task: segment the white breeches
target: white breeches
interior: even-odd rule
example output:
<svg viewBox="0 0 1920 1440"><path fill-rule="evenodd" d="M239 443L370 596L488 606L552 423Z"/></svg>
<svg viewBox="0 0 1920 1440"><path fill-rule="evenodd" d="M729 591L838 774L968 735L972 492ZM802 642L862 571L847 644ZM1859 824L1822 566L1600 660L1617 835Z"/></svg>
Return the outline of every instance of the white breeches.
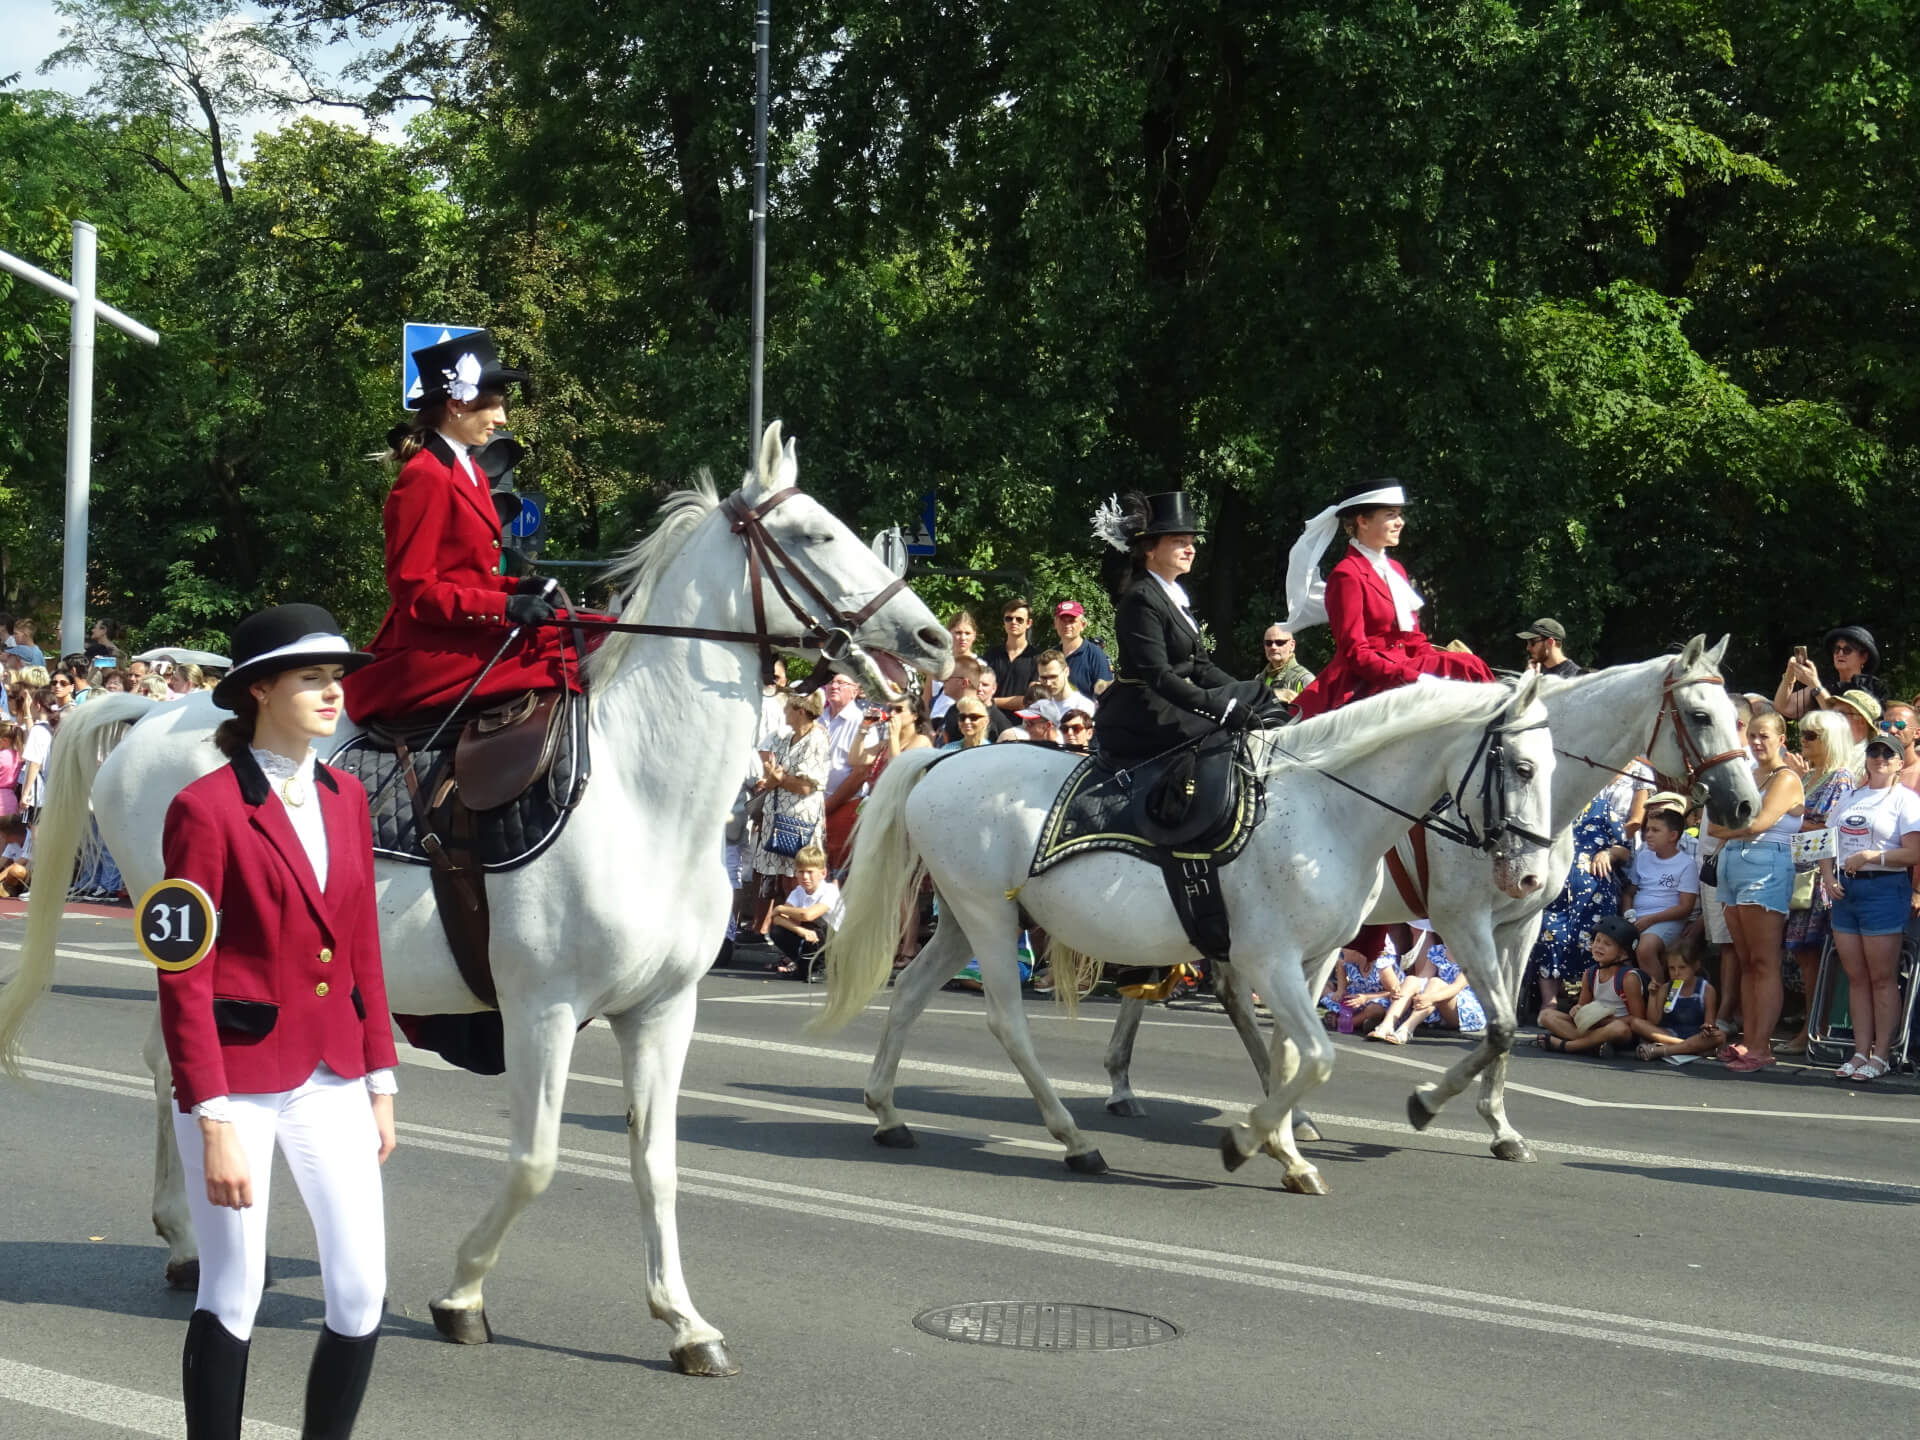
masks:
<svg viewBox="0 0 1920 1440"><path fill-rule="evenodd" d="M287 1162L314 1227L325 1300L325 1324L348 1339L373 1332L380 1320L386 1288L383 1205L378 1134L364 1080L339 1078L323 1063L305 1083L290 1092L230 1096L233 1121L248 1158L253 1204L244 1210L212 1206L207 1197L199 1118L174 1110L175 1131L186 1178L187 1198L199 1241L200 1276L196 1308L210 1310L236 1339L249 1339L265 1281L269 1190L275 1141Z"/></svg>

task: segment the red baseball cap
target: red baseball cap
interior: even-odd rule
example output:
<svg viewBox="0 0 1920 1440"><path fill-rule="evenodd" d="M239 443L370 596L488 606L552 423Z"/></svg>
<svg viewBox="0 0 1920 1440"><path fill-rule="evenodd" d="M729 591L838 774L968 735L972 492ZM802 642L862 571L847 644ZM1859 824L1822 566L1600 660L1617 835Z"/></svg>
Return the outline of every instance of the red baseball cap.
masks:
<svg viewBox="0 0 1920 1440"><path fill-rule="evenodd" d="M1056 604L1054 614L1059 617L1083 617L1085 613L1083 607L1078 601L1066 600Z"/></svg>

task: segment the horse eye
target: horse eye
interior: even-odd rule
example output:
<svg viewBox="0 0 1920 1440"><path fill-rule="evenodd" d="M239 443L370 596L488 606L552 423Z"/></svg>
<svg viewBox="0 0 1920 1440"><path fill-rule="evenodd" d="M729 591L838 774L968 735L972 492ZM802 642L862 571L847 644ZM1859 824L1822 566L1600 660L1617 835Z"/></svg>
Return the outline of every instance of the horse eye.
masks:
<svg viewBox="0 0 1920 1440"><path fill-rule="evenodd" d="M1534 778L1536 772L1535 767L1531 762L1522 761L1515 765L1516 774L1523 780L1530 780Z"/></svg>
<svg viewBox="0 0 1920 1440"><path fill-rule="evenodd" d="M1708 724L1710 720L1708 713L1704 711L1696 711L1691 713L1691 719L1696 724L1704 726Z"/></svg>

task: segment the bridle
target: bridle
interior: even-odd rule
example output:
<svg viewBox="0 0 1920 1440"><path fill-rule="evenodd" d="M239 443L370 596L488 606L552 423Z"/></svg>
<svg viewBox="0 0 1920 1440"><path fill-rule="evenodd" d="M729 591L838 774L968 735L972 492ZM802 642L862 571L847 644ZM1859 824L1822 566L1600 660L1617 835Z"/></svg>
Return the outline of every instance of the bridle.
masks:
<svg viewBox="0 0 1920 1440"><path fill-rule="evenodd" d="M746 548L754 628L749 630L660 625L568 617L551 622L599 631L758 644L763 685L773 683L775 649L818 649L829 662L841 660L854 650L853 635L907 584L897 576L857 610L848 613L837 606L790 556L764 524L767 515L801 491L790 485L751 505L742 491L735 491L719 507ZM801 634L768 631L765 587L769 585L806 628ZM795 584L812 602L811 607L793 592Z"/></svg>
<svg viewBox="0 0 1920 1440"><path fill-rule="evenodd" d="M1544 848L1552 846L1551 838L1525 828L1513 819L1498 774L1505 764L1507 737L1548 726L1547 718L1532 721L1506 720L1497 717L1486 725L1460 778L1459 795L1466 795L1476 769L1481 771L1479 794L1480 823L1478 827L1452 790L1440 796L1424 815L1415 815L1327 771L1309 765L1281 747L1277 740L1270 741L1271 748L1374 804L1456 844L1493 855L1506 835Z"/></svg>
<svg viewBox="0 0 1920 1440"><path fill-rule="evenodd" d="M1708 771L1726 763L1747 758L1746 751L1737 749L1708 756L1691 736L1679 712L1676 693L1679 689L1702 683L1724 685L1724 679L1718 673L1684 678L1669 677L1663 685L1661 707L1655 718L1651 734L1641 753L1651 756L1660 739L1662 729L1670 723L1683 765L1688 766L1684 781L1684 789L1690 792L1701 783L1701 777ZM1556 754L1614 774L1639 779L1633 772L1605 764L1586 756L1556 748Z"/></svg>

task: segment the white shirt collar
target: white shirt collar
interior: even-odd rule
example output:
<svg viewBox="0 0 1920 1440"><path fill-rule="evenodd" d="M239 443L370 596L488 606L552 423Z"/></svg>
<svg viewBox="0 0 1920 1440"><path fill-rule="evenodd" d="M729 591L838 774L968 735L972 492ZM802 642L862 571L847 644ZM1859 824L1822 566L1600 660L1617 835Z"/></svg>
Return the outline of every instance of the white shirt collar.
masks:
<svg viewBox="0 0 1920 1440"><path fill-rule="evenodd" d="M1147 573L1160 585L1182 616L1197 633L1198 625L1191 612L1191 603L1188 594L1178 582L1168 580L1152 569L1148 569Z"/></svg>
<svg viewBox="0 0 1920 1440"><path fill-rule="evenodd" d="M453 437L443 430L435 431L454 453L458 465L476 485L481 483L475 466L471 458L471 447Z"/></svg>
<svg viewBox="0 0 1920 1440"><path fill-rule="evenodd" d="M1404 632L1415 628L1415 613L1425 605L1423 599L1404 576L1390 563L1384 551L1370 548L1355 539L1350 542L1353 549L1361 554L1378 576L1386 583L1394 603L1397 627Z"/></svg>

